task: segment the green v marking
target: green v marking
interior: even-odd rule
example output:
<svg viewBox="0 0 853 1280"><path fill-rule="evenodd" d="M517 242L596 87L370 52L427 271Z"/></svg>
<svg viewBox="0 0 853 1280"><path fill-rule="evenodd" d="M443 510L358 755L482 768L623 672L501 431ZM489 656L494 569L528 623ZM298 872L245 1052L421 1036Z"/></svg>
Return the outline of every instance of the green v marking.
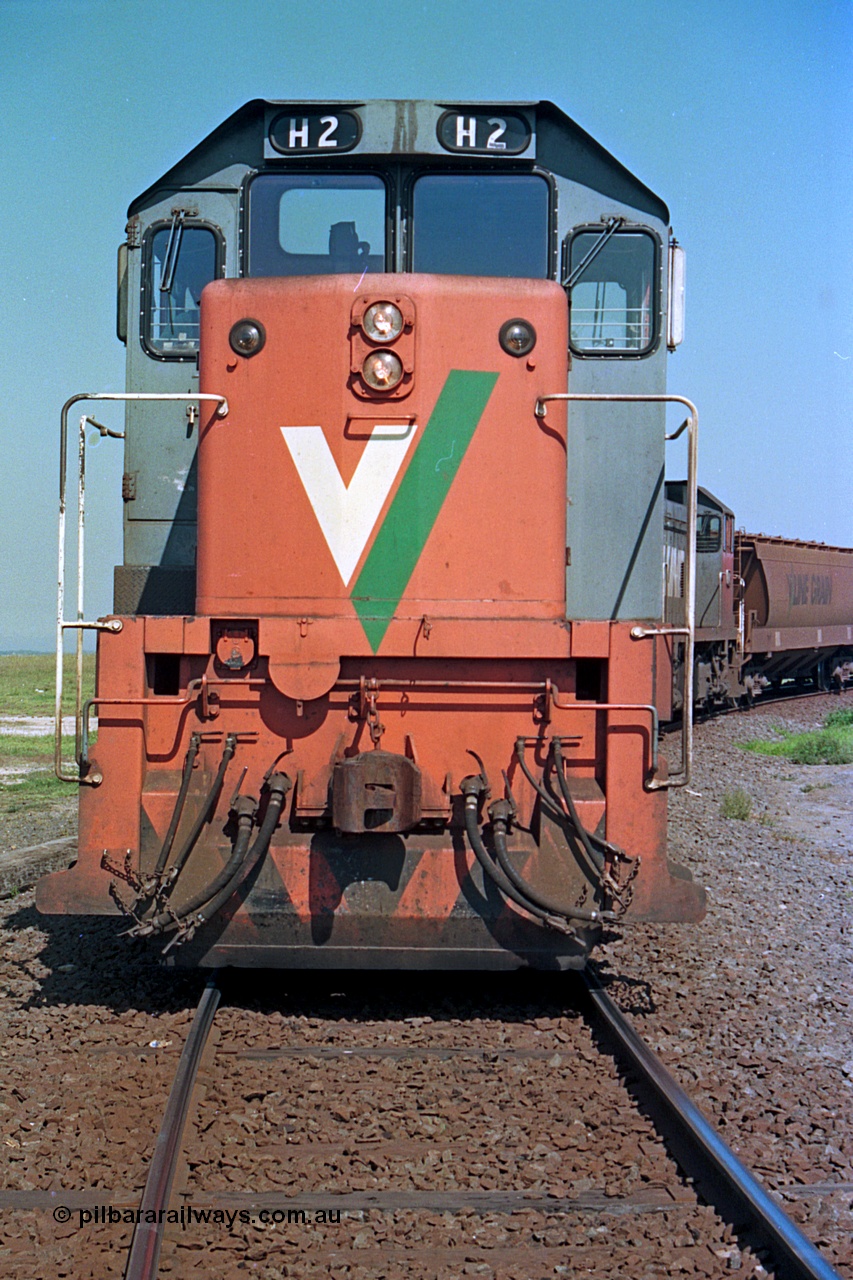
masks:
<svg viewBox="0 0 853 1280"><path fill-rule="evenodd" d="M352 591L352 601L374 653L379 647L420 557L488 401L499 374L491 372L451 370L386 516Z"/></svg>

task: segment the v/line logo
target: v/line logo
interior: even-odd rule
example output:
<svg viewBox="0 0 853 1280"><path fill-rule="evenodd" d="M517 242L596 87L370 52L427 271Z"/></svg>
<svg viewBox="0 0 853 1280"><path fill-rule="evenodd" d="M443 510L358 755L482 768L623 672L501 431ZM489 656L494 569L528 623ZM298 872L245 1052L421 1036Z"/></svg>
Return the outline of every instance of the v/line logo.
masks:
<svg viewBox="0 0 853 1280"><path fill-rule="evenodd" d="M423 550L488 401L499 374L492 372L451 370L425 428L413 428L417 439L401 483L349 595L373 650L377 651ZM280 428L344 584L348 587L388 496L412 445L412 434L388 435L385 423L381 434L374 430L348 486L344 483L320 426Z"/></svg>

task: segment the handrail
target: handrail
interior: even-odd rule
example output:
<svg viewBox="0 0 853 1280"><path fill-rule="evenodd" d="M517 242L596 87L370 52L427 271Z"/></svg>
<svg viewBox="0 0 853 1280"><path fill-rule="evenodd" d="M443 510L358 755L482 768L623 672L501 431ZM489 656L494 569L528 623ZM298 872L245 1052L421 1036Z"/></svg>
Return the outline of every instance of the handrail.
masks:
<svg viewBox="0 0 853 1280"><path fill-rule="evenodd" d="M97 784L96 780L79 776L82 730L83 630L121 631L121 619L113 618L85 621L83 604L84 584L85 460L87 422L97 426L102 435L122 438L121 433L109 431L85 414L80 418L78 458L77 587L77 617L73 622L64 619L65 600L66 512L68 413L73 405L82 401L168 401L189 402L208 401L217 403L216 415L223 418L228 412L228 402L224 396L210 393L77 393L64 403L61 414L56 645L56 678L54 742L54 768L57 777L63 781ZM73 774L62 767L62 720L64 631L77 630L75 700L75 753L78 763L78 772Z"/></svg>
<svg viewBox="0 0 853 1280"><path fill-rule="evenodd" d="M685 635L684 692L682 715L682 758L680 770L664 780L651 780L648 789L665 789L687 786L691 779L693 747L693 718L694 698L693 675L695 640L695 579L698 461L698 411L693 403L683 396L672 394L641 394L555 393L537 398L534 411L537 417L545 419L548 401L579 401L645 403L680 403L688 409L689 416L676 431L663 435L666 441L676 440L686 429L688 433L687 518L685 569L685 626L681 628L651 628L635 627L630 631L633 640L653 636Z"/></svg>
<svg viewBox="0 0 853 1280"><path fill-rule="evenodd" d="M644 779L644 789L649 790L659 789L660 783L656 777L659 761L658 739L659 735L659 716L657 708L654 704L645 704L621 702L558 701L558 690L551 688L552 705L557 709L563 711L590 711L595 712L618 711L643 711L649 713L651 720L651 733L650 754L651 770L648 778Z"/></svg>

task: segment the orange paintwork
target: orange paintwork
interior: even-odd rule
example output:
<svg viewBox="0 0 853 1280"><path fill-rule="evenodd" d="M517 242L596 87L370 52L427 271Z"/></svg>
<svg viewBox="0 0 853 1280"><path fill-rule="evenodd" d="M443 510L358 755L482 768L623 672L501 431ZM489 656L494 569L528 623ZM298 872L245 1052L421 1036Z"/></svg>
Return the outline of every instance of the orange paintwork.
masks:
<svg viewBox="0 0 853 1280"><path fill-rule="evenodd" d="M349 481L368 444L363 431L348 429L353 418L376 424L414 422L409 450L358 561L362 565L452 368L497 373L495 388L379 653L412 655L422 617L481 619L481 627L457 629L444 651L467 656L530 653L523 626L505 633L489 623L533 619L557 624L565 615L565 410L550 414L546 425L533 415L537 396L566 381L567 310L564 292L552 282L514 281L510 297L505 282L465 278L391 275L366 277L329 277L311 281L278 279L215 282L205 290L202 302L201 390L214 386L229 399L228 418L208 421L200 436L198 610L206 614L313 618L310 640L313 661L371 652L282 433L282 428L319 426L343 481ZM404 293L415 298L415 364L412 388L404 400L374 401L372 415L351 385L350 354L351 314L355 298L394 298ZM505 354L497 339L502 322L522 313L547 340L538 343L529 360ZM251 360L235 356L227 342L231 324L249 315L265 324L268 341Z"/></svg>
<svg viewBox="0 0 853 1280"><path fill-rule="evenodd" d="M669 706L670 673L664 641L631 639L630 624L565 620L565 410L554 404L545 423L533 414L536 398L567 383L566 294L554 283L404 275L215 281L202 302L201 389L227 395L228 416L201 415L197 617L125 618L122 632L99 635L99 698L126 702L100 704L95 759L104 784L81 788L80 853L76 867L40 882L38 903L45 911L115 912L101 855L151 874L172 813L191 734L201 735L178 845L212 785L228 734L238 739L216 806L179 882L186 898L211 880L230 854L229 804L235 789L257 797L274 762L295 782L282 822L244 902L231 899L195 956L216 963L371 963L368 955L475 957L465 963L509 964L514 953L545 958L572 950L562 935L530 923L490 888L485 896L461 827L460 782L483 765L496 799L507 777L518 812L509 842L524 873L544 891L575 902L586 883L561 829L545 818L515 755L516 738L525 738L527 763L540 780L550 767L553 738L558 736L583 824L641 858L631 913L651 919L695 919L701 914L701 895L689 882L671 878L666 861L666 793L644 791L653 756L648 712L575 710L579 660L587 683L599 679L601 700ZM415 762L422 776L422 828L405 835L338 837L324 825L334 764L368 750L373 743ZM357 373L367 344L352 322L367 301L398 298L413 323L401 340L407 379L391 398L367 392ZM530 357L509 356L497 342L502 323L522 315L540 336ZM267 344L251 358L234 355L227 338L232 324L247 317L262 322ZM153 688L160 659L177 675L179 693L159 696ZM448 447L424 466L421 448L428 426ZM343 531L329 516L329 484L348 513ZM405 501L422 538L412 551ZM390 444L370 441L378 423ZM435 518L420 518L431 500Z"/></svg>

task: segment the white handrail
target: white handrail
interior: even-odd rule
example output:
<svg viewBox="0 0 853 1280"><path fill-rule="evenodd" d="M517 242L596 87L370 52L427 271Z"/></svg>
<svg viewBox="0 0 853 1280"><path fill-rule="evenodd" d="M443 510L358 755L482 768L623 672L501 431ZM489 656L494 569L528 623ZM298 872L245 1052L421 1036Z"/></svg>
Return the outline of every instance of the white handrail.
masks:
<svg viewBox="0 0 853 1280"><path fill-rule="evenodd" d="M65 595L66 511L68 413L73 404L83 401L167 401L189 402L208 401L217 403L216 417L225 417L228 412L228 402L224 396L207 393L78 393L65 402L61 414L60 472L56 645L55 739L54 766L56 775L60 780L97 784L102 780L98 774L87 778L63 769L61 735L62 721L64 631L71 629L77 630L75 708L75 755L79 762L81 746L83 663L83 630L121 631L121 619L101 619L86 622L83 618L85 489L85 427L90 420L86 414L81 417L78 456L77 617L73 622L64 619ZM116 437L119 433L101 431Z"/></svg>

